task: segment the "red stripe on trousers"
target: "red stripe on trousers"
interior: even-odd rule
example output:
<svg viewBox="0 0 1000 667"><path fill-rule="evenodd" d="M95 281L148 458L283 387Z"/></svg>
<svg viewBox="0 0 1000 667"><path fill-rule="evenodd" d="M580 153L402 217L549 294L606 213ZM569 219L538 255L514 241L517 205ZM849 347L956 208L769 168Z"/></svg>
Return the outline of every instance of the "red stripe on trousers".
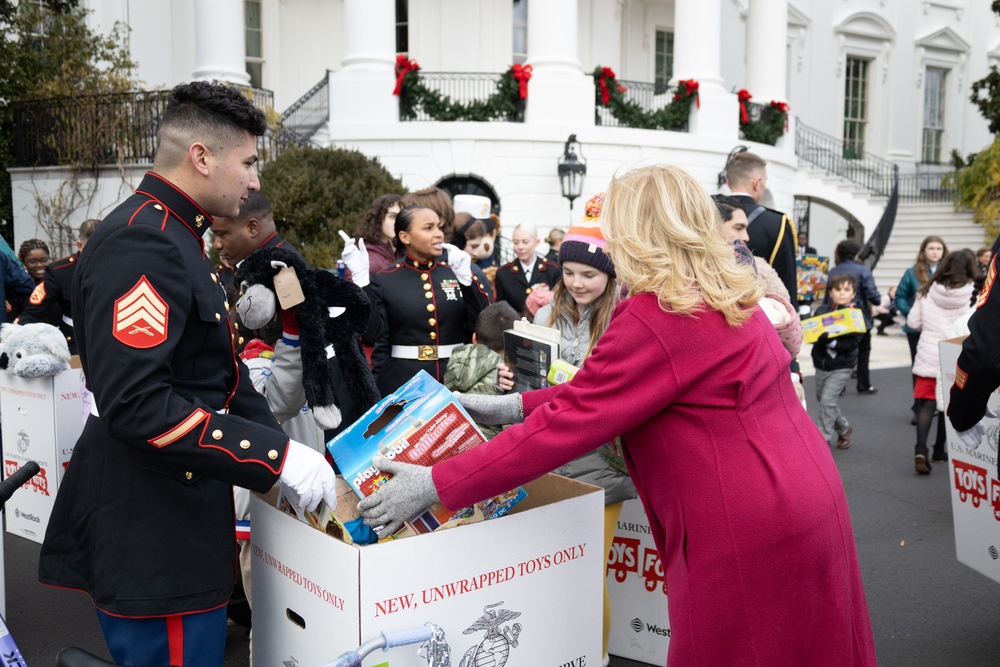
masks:
<svg viewBox="0 0 1000 667"><path fill-rule="evenodd" d="M167 632L170 664L179 666L184 665L184 647L183 616L177 615L165 617Z"/></svg>

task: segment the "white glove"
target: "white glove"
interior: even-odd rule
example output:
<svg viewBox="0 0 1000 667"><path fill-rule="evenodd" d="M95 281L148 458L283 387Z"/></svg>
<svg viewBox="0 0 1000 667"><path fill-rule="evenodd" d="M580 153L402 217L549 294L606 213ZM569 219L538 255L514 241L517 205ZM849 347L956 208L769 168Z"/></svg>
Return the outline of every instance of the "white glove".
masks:
<svg viewBox="0 0 1000 667"><path fill-rule="evenodd" d="M986 428L981 421L968 430L957 432L959 438L969 449L974 450L978 449L986 432Z"/></svg>
<svg viewBox="0 0 1000 667"><path fill-rule="evenodd" d="M467 253L453 245L445 243L442 247L448 252L448 263L460 284L464 286L468 286L472 283L471 260L471 256Z"/></svg>
<svg viewBox="0 0 1000 667"><path fill-rule="evenodd" d="M280 473L280 479L298 498L297 506L309 511L315 510L321 500L325 500L330 510L335 509L337 504L336 477L332 468L323 456L314 449L290 439L284 463Z"/></svg>
<svg viewBox="0 0 1000 667"><path fill-rule="evenodd" d="M366 287L370 282L370 259L364 243L364 239L359 239L357 243L341 229L339 233L344 242L344 249L341 257L347 267L351 272L353 282L360 287Z"/></svg>

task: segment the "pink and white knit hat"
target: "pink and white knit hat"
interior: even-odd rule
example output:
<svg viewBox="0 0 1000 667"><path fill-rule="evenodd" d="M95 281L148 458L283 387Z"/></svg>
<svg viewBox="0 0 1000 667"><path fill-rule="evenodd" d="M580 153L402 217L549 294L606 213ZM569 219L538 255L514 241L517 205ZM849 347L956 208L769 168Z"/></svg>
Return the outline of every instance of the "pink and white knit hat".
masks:
<svg viewBox="0 0 1000 667"><path fill-rule="evenodd" d="M559 249L559 258L560 264L568 261L582 263L593 267L607 274L612 278L616 277L615 270L610 258L603 251L606 242L600 229L598 221L602 204L605 196L603 192L591 198L586 205L586 214L579 224L571 227L567 232Z"/></svg>

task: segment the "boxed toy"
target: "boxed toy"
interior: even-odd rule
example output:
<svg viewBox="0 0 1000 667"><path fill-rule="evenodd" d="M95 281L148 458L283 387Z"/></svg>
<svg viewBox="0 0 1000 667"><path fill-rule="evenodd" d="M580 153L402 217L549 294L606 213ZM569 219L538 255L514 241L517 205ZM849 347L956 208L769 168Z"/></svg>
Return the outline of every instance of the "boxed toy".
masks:
<svg viewBox="0 0 1000 667"><path fill-rule="evenodd" d="M257 665L323 665L384 631L400 631L433 622L442 628L451 647L452 665L601 665L604 494L600 488L549 474L526 485L527 498L502 519L361 547L349 545L312 528L275 508L277 491L252 497L253 656ZM392 667L415 667L426 664L413 646L371 655L362 665L368 667L388 661Z"/></svg>
<svg viewBox="0 0 1000 667"><path fill-rule="evenodd" d="M485 438L451 392L425 372L421 371L399 389L381 400L353 424L328 442L327 446L341 473L361 498L368 496L392 477L371 465L376 455L418 465L429 466L483 443ZM430 532L452 519L455 514L438 504L407 524L416 534ZM525 497L523 489L517 489L479 504L485 519L501 517Z"/></svg>
<svg viewBox="0 0 1000 667"><path fill-rule="evenodd" d="M951 495L957 560L995 581L1000 583L1000 561L997 556L1000 551L1000 482L997 475L998 437L1000 422L993 418L985 418L986 433L977 447L969 447L960 439L950 421L946 419ZM941 368L940 374L946 410L950 403L950 389L955 377L955 372L963 338L944 340L939 344ZM988 407L996 413L1000 413L1000 396L995 391L988 401Z"/></svg>
<svg viewBox="0 0 1000 667"><path fill-rule="evenodd" d="M862 310L852 307L804 319L801 323L803 331L803 342L810 344L815 343L824 332L831 338L851 333L863 333L867 331Z"/></svg>

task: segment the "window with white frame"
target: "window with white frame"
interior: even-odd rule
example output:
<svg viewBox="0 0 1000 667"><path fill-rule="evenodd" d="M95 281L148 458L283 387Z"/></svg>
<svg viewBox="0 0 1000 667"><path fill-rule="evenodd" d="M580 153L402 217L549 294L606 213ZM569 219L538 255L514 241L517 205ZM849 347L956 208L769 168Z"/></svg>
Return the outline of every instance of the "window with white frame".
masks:
<svg viewBox="0 0 1000 667"><path fill-rule="evenodd" d="M657 29L655 34L654 77L655 93L660 94L665 92L669 81L672 77L674 42L674 35L672 31Z"/></svg>
<svg viewBox="0 0 1000 667"><path fill-rule="evenodd" d="M944 129L945 85L947 70L939 67L927 67L924 80L925 84L923 112L922 162L929 164L940 164Z"/></svg>
<svg viewBox="0 0 1000 667"><path fill-rule="evenodd" d="M406 55L409 51L408 40L408 0L396 0L395 5L395 45L397 53Z"/></svg>
<svg viewBox="0 0 1000 667"><path fill-rule="evenodd" d="M263 88L263 67L264 63L262 46L261 13L261 0L245 0L244 4L245 12L245 50L246 70L250 78L250 85L256 88Z"/></svg>
<svg viewBox="0 0 1000 667"><path fill-rule="evenodd" d="M848 159L855 159L863 156L868 118L868 73L870 61L860 58L848 57L846 61L843 140L844 144L844 157Z"/></svg>
<svg viewBox="0 0 1000 667"><path fill-rule="evenodd" d="M527 59L527 37L528 27L527 10L528 0L513 0L513 31L512 54L512 63L524 63Z"/></svg>

